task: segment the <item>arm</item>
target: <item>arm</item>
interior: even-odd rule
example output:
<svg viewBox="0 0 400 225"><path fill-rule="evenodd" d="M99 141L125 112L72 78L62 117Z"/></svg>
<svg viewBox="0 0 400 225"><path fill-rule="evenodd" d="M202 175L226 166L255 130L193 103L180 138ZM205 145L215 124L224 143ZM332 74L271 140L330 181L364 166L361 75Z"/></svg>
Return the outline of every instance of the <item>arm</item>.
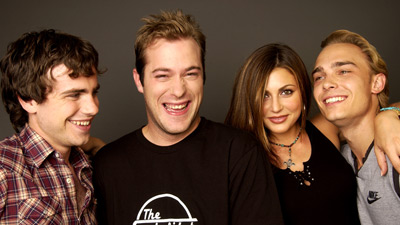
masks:
<svg viewBox="0 0 400 225"><path fill-rule="evenodd" d="M230 217L231 225L235 225L250 224L255 225L278 224L283 224L282 217L278 195L269 162L266 159L265 151L256 145L244 155L230 168L229 185L230 200L229 198Z"/></svg>
<svg viewBox="0 0 400 225"><path fill-rule="evenodd" d="M333 143L338 150L340 149L340 140L339 129L333 124L327 120L319 113L319 114L310 119L310 120L313 124L316 127Z"/></svg>
<svg viewBox="0 0 400 225"><path fill-rule="evenodd" d="M387 170L387 166L385 154L386 154L392 164L397 171L400 172L400 121L398 116L396 112L392 110L389 110L378 113L375 119L375 143L374 141L375 152L382 175L386 174ZM392 106L400 108L400 103L396 103L391 105Z"/></svg>
<svg viewBox="0 0 400 225"><path fill-rule="evenodd" d="M88 142L85 144L81 146L80 146L85 152L87 154L90 156L94 156L106 143L101 140L101 139L94 137L91 136Z"/></svg>
<svg viewBox="0 0 400 225"><path fill-rule="evenodd" d="M3 215L6 204L7 195L7 191L8 187L5 173L3 169L1 167L0 172L0 217L4 216Z"/></svg>

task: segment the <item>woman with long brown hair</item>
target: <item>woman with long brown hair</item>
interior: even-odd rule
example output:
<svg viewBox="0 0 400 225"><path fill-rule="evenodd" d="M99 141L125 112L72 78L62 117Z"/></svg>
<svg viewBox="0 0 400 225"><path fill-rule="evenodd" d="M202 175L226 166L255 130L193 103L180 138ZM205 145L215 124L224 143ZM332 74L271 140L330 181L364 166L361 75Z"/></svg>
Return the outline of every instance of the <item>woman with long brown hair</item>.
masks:
<svg viewBox="0 0 400 225"><path fill-rule="evenodd" d="M357 186L353 171L338 151L339 143L337 129L320 115L308 121L307 116L311 103L311 86L305 66L298 54L287 45L279 44L268 44L254 51L245 62L236 78L230 108L225 122L232 126L252 132L264 146L269 160L273 166L274 174L284 218L286 224L359 224L356 201Z"/></svg>

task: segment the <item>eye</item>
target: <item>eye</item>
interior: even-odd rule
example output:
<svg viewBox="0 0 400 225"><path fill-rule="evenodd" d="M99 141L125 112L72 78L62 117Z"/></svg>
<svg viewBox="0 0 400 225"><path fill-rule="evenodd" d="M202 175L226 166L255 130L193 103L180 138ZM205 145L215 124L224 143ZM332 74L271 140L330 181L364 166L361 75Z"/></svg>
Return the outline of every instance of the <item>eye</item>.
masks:
<svg viewBox="0 0 400 225"><path fill-rule="evenodd" d="M98 89L96 90L94 90L92 94L93 96L97 96L97 95L99 91Z"/></svg>
<svg viewBox="0 0 400 225"><path fill-rule="evenodd" d="M155 78L160 79L165 78L168 76L165 74L157 74L159 75L155 75Z"/></svg>
<svg viewBox="0 0 400 225"><path fill-rule="evenodd" d="M270 98L270 95L267 93L265 93L264 96L264 100L266 100Z"/></svg>
<svg viewBox="0 0 400 225"><path fill-rule="evenodd" d="M80 97L80 92L74 92L74 93L67 96L67 97L71 98L76 99Z"/></svg>
<svg viewBox="0 0 400 225"><path fill-rule="evenodd" d="M291 95L293 92L293 90L287 89L285 90L283 90L281 94L284 95Z"/></svg>
<svg viewBox="0 0 400 225"><path fill-rule="evenodd" d="M323 79L324 77L320 75L315 75L317 74L313 75L313 79L315 83L316 82Z"/></svg>
<svg viewBox="0 0 400 225"><path fill-rule="evenodd" d="M350 73L350 71L346 70L341 70L340 69L339 74L344 75Z"/></svg>
<svg viewBox="0 0 400 225"><path fill-rule="evenodd" d="M197 76L198 78L200 73L196 72L189 72L187 73L186 74L186 78L189 79L194 79L192 80L197 79Z"/></svg>

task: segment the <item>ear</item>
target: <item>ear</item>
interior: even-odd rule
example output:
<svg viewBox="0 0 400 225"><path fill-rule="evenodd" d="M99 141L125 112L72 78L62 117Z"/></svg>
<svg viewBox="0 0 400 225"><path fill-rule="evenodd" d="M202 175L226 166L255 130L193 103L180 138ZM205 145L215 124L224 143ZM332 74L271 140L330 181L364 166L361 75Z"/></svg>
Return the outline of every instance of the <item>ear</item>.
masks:
<svg viewBox="0 0 400 225"><path fill-rule="evenodd" d="M139 73L138 73L136 69L137 68L133 69L133 76L135 84L137 88L140 93L143 93L143 87L142 82L141 82Z"/></svg>
<svg viewBox="0 0 400 225"><path fill-rule="evenodd" d="M379 74L373 75L372 79L372 83L371 92L374 94L379 94L385 88L386 80L386 76L382 73L377 73Z"/></svg>
<svg viewBox="0 0 400 225"><path fill-rule="evenodd" d="M23 109L29 113L27 114L33 114L37 112L37 108L38 104L35 100L30 100L26 101L20 98L20 96L18 96L18 100Z"/></svg>

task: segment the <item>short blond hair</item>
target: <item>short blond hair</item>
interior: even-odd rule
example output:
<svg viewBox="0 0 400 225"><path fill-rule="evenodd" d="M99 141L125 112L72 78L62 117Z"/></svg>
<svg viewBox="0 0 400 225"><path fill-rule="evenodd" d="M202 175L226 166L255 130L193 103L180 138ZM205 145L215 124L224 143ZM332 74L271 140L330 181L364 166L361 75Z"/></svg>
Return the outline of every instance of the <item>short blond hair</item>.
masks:
<svg viewBox="0 0 400 225"><path fill-rule="evenodd" d="M358 46L361 50L367 57L370 68L372 73L371 75L380 73L384 74L387 80L388 78L388 72L387 67L385 62L376 49L373 45L368 42L365 38L358 34L347 30L336 30L330 34L327 38L321 42L321 47L324 48L329 45L339 43L345 43L352 44ZM389 99L389 87L388 82L386 82L383 90L377 95L380 107L387 107Z"/></svg>

